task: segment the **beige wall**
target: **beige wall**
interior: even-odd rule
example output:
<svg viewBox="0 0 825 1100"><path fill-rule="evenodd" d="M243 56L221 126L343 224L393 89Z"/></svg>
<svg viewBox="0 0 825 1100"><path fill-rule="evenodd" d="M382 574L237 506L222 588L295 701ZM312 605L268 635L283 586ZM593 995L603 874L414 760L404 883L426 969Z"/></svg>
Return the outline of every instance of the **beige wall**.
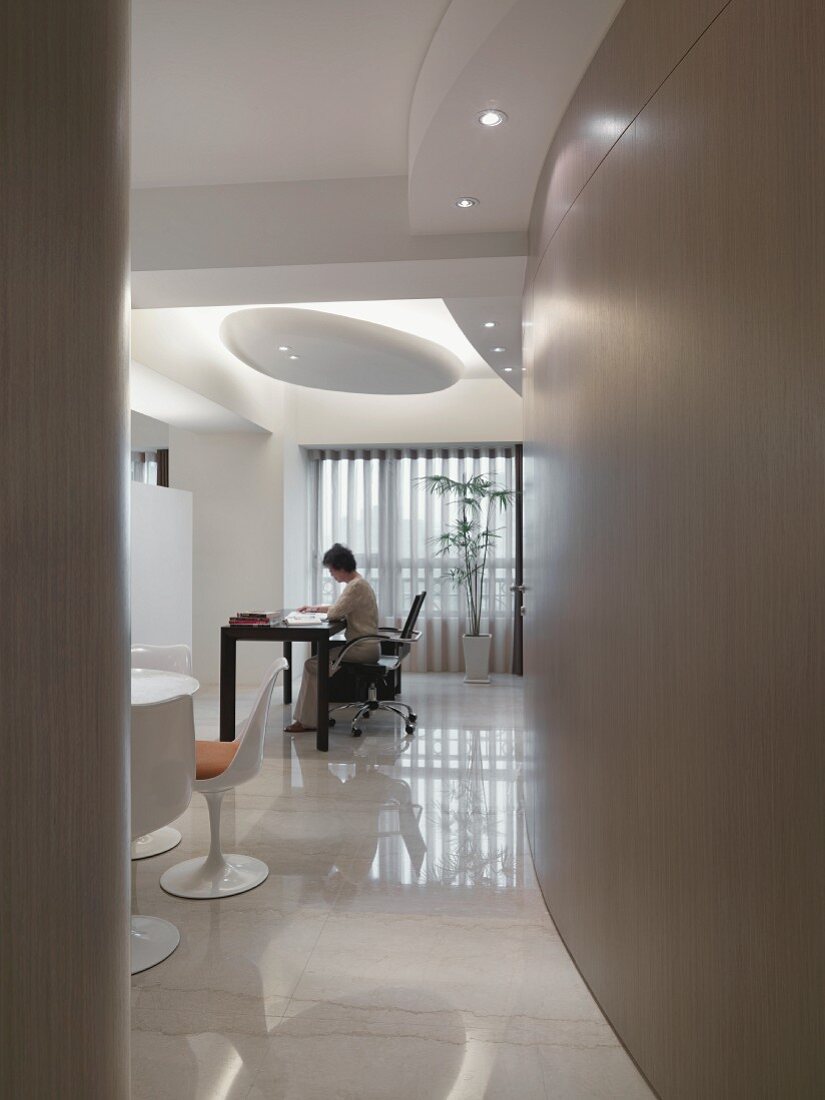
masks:
<svg viewBox="0 0 825 1100"><path fill-rule="evenodd" d="M527 782L529 829L544 895L570 950L618 1033L662 1097L672 1100L804 1100L825 1095L825 935L825 737L825 416L825 208L821 199L825 168L825 8L815 0L629 0L575 96L551 150L534 211L527 309L534 344L526 394L527 636L525 646L531 732Z"/></svg>

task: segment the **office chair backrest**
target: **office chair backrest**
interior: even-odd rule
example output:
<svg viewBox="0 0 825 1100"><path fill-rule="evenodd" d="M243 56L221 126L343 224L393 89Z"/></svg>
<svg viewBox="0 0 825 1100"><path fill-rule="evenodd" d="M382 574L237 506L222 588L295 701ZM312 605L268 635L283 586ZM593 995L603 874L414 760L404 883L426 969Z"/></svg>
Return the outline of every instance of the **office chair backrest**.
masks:
<svg viewBox="0 0 825 1100"><path fill-rule="evenodd" d="M400 633L400 637L405 638L411 637L418 618L419 614L427 593L426 591L417 595L414 599L406 621Z"/></svg>

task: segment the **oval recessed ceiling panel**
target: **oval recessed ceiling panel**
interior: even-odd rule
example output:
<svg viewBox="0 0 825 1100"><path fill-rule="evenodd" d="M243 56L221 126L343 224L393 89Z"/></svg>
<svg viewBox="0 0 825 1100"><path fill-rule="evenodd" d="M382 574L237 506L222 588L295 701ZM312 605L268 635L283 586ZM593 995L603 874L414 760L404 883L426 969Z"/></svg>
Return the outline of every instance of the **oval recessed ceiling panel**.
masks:
<svg viewBox="0 0 825 1100"><path fill-rule="evenodd" d="M225 317L220 328L220 337L224 345L240 360L268 376L300 386L347 392L381 394L408 394L434 392L451 386L463 376L463 364L455 354L438 344L382 325L309 309L272 307L241 309Z"/></svg>

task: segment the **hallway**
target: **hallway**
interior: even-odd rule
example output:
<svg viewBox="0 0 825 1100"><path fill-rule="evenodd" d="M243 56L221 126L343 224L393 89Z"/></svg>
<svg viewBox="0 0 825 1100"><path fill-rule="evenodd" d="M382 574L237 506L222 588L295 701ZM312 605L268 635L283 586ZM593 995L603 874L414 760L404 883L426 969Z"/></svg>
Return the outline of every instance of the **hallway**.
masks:
<svg viewBox="0 0 825 1100"><path fill-rule="evenodd" d="M208 833L204 800L196 795L180 824L184 842L166 855L136 863L136 909L168 918L181 929L181 946L165 963L132 979L134 1100L233 1100L237 1098L489 1100L639 1100L652 1096L601 1015L561 944L540 896L527 847L522 800L522 685L516 678L498 677L492 687L468 687L455 675L407 676L404 695L418 704L420 736L409 743L394 738L384 720L359 742L336 733L327 760L316 754L311 735L294 742L280 733L285 709L274 698L261 776L228 797L224 811L224 847L266 859L271 875L258 890L216 902L186 902L163 893L157 882L165 867L206 850ZM195 697L198 737L217 737L217 691L208 688ZM252 698L239 692L239 717Z"/></svg>

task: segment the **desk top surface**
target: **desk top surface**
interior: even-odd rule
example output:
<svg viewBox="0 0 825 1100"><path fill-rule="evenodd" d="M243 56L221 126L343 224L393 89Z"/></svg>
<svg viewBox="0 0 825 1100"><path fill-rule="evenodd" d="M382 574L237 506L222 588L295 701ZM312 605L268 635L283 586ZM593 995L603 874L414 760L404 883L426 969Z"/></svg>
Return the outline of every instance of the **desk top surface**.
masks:
<svg viewBox="0 0 825 1100"><path fill-rule="evenodd" d="M254 638L288 640L306 640L325 636L330 637L343 631L346 625L345 620L337 620L312 623L291 624L284 622L285 616L295 609L282 609L274 613L270 624L264 626L226 625L221 628L221 633L228 636L245 640L254 640Z"/></svg>

